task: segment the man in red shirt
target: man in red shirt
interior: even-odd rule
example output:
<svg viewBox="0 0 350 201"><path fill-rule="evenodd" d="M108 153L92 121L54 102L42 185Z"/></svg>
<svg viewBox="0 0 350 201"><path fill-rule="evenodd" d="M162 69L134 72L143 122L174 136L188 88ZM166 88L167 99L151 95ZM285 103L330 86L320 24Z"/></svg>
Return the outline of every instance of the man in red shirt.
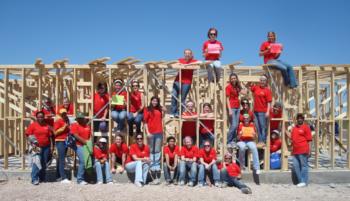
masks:
<svg viewBox="0 0 350 201"><path fill-rule="evenodd" d="M187 48L184 52L184 58L179 59L178 61L182 66L183 64L183 69L181 69L181 89L180 86L180 74L178 74L173 84L172 96L171 103L171 117L177 117L179 116L178 105L178 101L179 95L181 92L181 102L184 106L186 99L188 93L189 93L191 86L193 75L193 69L186 69L186 65L194 64L198 62L197 60L193 59L193 55L192 50L188 49ZM183 112L184 111L184 107L182 106L181 105L182 111Z"/></svg>
<svg viewBox="0 0 350 201"><path fill-rule="evenodd" d="M182 147L181 150L180 172L179 178L180 184L181 186L185 184L185 174L186 176L188 170L190 171L190 175L188 185L189 186L193 187L196 180L197 172L197 168L198 164L197 163L198 155L198 151L199 151L197 146L193 145L192 138L188 136L184 139L184 144L186 145Z"/></svg>
<svg viewBox="0 0 350 201"><path fill-rule="evenodd" d="M248 84L253 94L254 100L254 108L255 122L258 133L258 137L259 147L264 146L266 142L267 122L267 120L268 116L269 118L272 99L272 93L270 89L268 88L267 75L263 75L260 77L260 81L259 85L254 85L252 87L250 83Z"/></svg>
<svg viewBox="0 0 350 201"><path fill-rule="evenodd" d="M168 145L163 148L163 152L165 160L163 164L164 176L167 185L168 185L172 182L175 184L177 184L176 177L177 179L178 171L178 162L180 154L179 148L175 143L175 137L171 136L167 138L167 141ZM172 173L172 174L169 173L173 172Z"/></svg>
<svg viewBox="0 0 350 201"><path fill-rule="evenodd" d="M218 169L216 163L217 158L215 149L211 147L211 143L208 140L203 143L204 148L200 149L199 152L199 157L200 161L198 177L198 186L202 188L205 184L205 178L207 173L211 174L212 178L213 176L214 183L216 187L221 187L220 182L220 174Z"/></svg>
<svg viewBox="0 0 350 201"><path fill-rule="evenodd" d="M107 142L106 138L101 137L98 142L94 147L93 149L93 153L95 160L95 165L94 163L97 179L97 184L103 184L103 170L104 168L104 173L106 178L106 182L109 184L113 184L113 182L110 170L110 166L108 160L108 151Z"/></svg>
<svg viewBox="0 0 350 201"><path fill-rule="evenodd" d="M291 133L287 132L286 131L287 136L291 139L292 143L293 166L294 173L296 174L298 181L297 187L303 187L307 186L308 182L308 159L311 154L311 145L312 139L311 130L308 124L304 122L304 114L298 113L297 116L297 125L293 127Z"/></svg>
<svg viewBox="0 0 350 201"><path fill-rule="evenodd" d="M40 153L33 154L33 156L38 154L40 160L39 164L32 162L32 171L31 175L32 179L32 184L38 185L40 181L46 181L46 165L48 161L49 155L53 146L52 147L51 138L53 132L52 128L49 126L45 120L45 115L43 111L39 111L35 113L36 121L32 122L26 130L25 134L28 138L29 143L30 143L34 150L38 150L39 146Z"/></svg>
<svg viewBox="0 0 350 201"><path fill-rule="evenodd" d="M261 44L259 55L264 57L264 63L271 64L271 67L281 71L284 81L285 86L289 86L291 88L296 88L298 85L293 68L292 66L278 59L283 50L283 48L282 44L276 43L276 36L275 32L268 32L267 38L268 40Z"/></svg>
<svg viewBox="0 0 350 201"><path fill-rule="evenodd" d="M85 185L87 184L84 179L85 168L84 157L84 152L83 145L85 145L90 139L91 133L91 129L89 125L87 124L87 120L82 112L78 112L76 115L76 123L73 123L70 128L70 131L76 140L76 146L74 151L75 151L78 157L79 161L79 165L77 175L77 180L78 184Z"/></svg>
<svg viewBox="0 0 350 201"><path fill-rule="evenodd" d="M94 116L96 120L93 120L93 125L94 131L107 132L108 126L106 119L108 118L108 108L107 104L109 104L109 96L107 92L107 85L104 81L104 83L100 82L97 86L97 91L94 95L93 103L94 105Z"/></svg>
<svg viewBox="0 0 350 201"><path fill-rule="evenodd" d="M229 153L226 153L224 157L224 161L223 166L221 170L221 175L223 183L223 186L229 185L227 186L232 186L236 187L241 190L242 193L246 194L250 194L252 193L251 189L239 180L241 177L241 171L239 166L232 160L233 156Z"/></svg>
<svg viewBox="0 0 350 201"><path fill-rule="evenodd" d="M130 151L128 156L127 159L125 168L128 173L135 173L135 177L134 184L139 187L141 187L145 184L146 184L147 177L150 166L151 161L150 158L150 150L149 146L144 144L143 141L143 135L141 134L136 134L136 143L130 146Z"/></svg>

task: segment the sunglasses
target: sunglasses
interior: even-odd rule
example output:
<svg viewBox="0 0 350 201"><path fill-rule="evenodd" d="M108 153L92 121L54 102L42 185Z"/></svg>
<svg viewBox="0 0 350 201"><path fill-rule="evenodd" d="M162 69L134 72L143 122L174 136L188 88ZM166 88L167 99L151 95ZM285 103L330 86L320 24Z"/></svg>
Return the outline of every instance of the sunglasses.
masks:
<svg viewBox="0 0 350 201"><path fill-rule="evenodd" d="M214 33L211 33L208 35L212 36L216 36L218 34Z"/></svg>
<svg viewBox="0 0 350 201"><path fill-rule="evenodd" d="M210 145L204 145L204 147L210 147Z"/></svg>
<svg viewBox="0 0 350 201"><path fill-rule="evenodd" d="M136 140L142 140L144 138L136 138Z"/></svg>

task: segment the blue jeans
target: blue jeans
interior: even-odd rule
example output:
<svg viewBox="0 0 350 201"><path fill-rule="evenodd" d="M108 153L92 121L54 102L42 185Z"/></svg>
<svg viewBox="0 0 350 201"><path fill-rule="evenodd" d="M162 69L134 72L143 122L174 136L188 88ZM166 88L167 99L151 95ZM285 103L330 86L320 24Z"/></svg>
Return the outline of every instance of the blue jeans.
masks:
<svg viewBox="0 0 350 201"><path fill-rule="evenodd" d="M220 173L222 182L227 183L229 187L230 186L233 186L239 188L237 189L247 188L247 186L235 177L233 177L229 175L228 174L226 169L222 169Z"/></svg>
<svg viewBox="0 0 350 201"><path fill-rule="evenodd" d="M210 133L203 133L205 134L200 134L199 137L199 147L202 148L203 148L203 143L206 141L210 141L212 147L213 145L214 147L214 140L215 136Z"/></svg>
<svg viewBox="0 0 350 201"><path fill-rule="evenodd" d="M190 162L180 161L180 171L179 180L181 181L185 181L185 177L186 177L187 170L190 170L190 175L189 180L193 182L193 184L196 180L197 172L197 163L195 162Z"/></svg>
<svg viewBox="0 0 350 201"><path fill-rule="evenodd" d="M254 116L255 116L254 120L255 124L258 134L258 142L264 142L265 144L266 140L267 124L267 120L265 114L267 113L261 112L254 112Z"/></svg>
<svg viewBox="0 0 350 201"><path fill-rule="evenodd" d="M48 161L48 159L50 152L50 146L46 146L48 147L41 147L41 150L39 154L40 160L40 162L42 167L39 171L39 169L33 162L32 166L32 170L31 175L32 183L34 183L36 181L45 181L46 179L46 165Z"/></svg>
<svg viewBox="0 0 350 201"><path fill-rule="evenodd" d="M281 71L284 81L284 83L287 87L288 85L292 88L294 88L298 86L298 85L294 71L292 66L280 60L276 60L272 59L267 62L267 64L272 64L273 66L271 67Z"/></svg>
<svg viewBox="0 0 350 201"><path fill-rule="evenodd" d="M167 165L166 164L165 162L163 165L164 176L165 180L169 182L171 181L175 181L177 179L179 172L178 172L179 170L178 165L175 169L173 177L171 177L170 171Z"/></svg>
<svg viewBox="0 0 350 201"><path fill-rule="evenodd" d="M135 118L133 114L134 113L129 112L127 116L127 119L129 127L129 133L132 133L133 131L133 124L137 125L136 126L136 133L141 133L141 123L143 119L143 115L142 113L138 113Z"/></svg>
<svg viewBox="0 0 350 201"><path fill-rule="evenodd" d="M198 181L199 183L204 184L205 180L205 177L207 173L211 174L213 178L214 182L219 182L220 180L220 174L216 164L211 165L210 170L207 171L205 168L206 167L202 164L199 165Z"/></svg>
<svg viewBox="0 0 350 201"><path fill-rule="evenodd" d="M214 82L214 75L212 74L215 74L216 82L218 82L220 80L222 68L221 67L221 61L217 60L213 61L211 62L213 63L208 64L207 68L208 76L208 82Z"/></svg>
<svg viewBox="0 0 350 201"><path fill-rule="evenodd" d="M110 171L110 167L108 161L107 161L103 164L100 163L98 159L97 161L95 158L95 164L94 164L97 177L97 182L103 182L103 172L102 168L104 168L104 170L106 178L106 182L109 183L107 182L112 182L112 177Z"/></svg>
<svg viewBox="0 0 350 201"><path fill-rule="evenodd" d="M161 158L161 151L163 139L163 134L161 133L156 133L147 136L150 149L150 161L151 159L150 169L153 171L159 171L161 170L160 166Z"/></svg>
<svg viewBox="0 0 350 201"><path fill-rule="evenodd" d="M149 168L149 164L139 161L134 161L127 163L125 166L126 171L130 173L135 173L135 181L133 182L141 182L146 183Z"/></svg>
<svg viewBox="0 0 350 201"><path fill-rule="evenodd" d="M231 143L232 142L237 140L237 130L239 122L240 110L240 109L233 108L231 109L232 111L231 124L227 138L227 144Z"/></svg>
<svg viewBox="0 0 350 201"><path fill-rule="evenodd" d="M84 180L85 167L84 156L84 151L83 146L76 146L75 150L73 151L75 151L79 161L79 165L77 173L77 183L83 182Z"/></svg>
<svg viewBox="0 0 350 201"><path fill-rule="evenodd" d="M243 167L245 164L245 160L246 146L250 150L253 156L253 166L254 170L260 170L259 159L259 157L256 145L254 141L241 141L237 143L237 145L239 148L239 159L241 167Z"/></svg>
<svg viewBox="0 0 350 201"><path fill-rule="evenodd" d="M108 122L106 121L94 121L93 123L93 127L94 131L95 131L98 132L96 131L103 132L107 132L108 130Z"/></svg>
<svg viewBox="0 0 350 201"><path fill-rule="evenodd" d="M118 124L117 126L117 130L121 130L120 131L124 130L125 126L125 121L127 113L127 111L123 110L114 110L111 112L111 116L113 120L114 121Z"/></svg>
<svg viewBox="0 0 350 201"><path fill-rule="evenodd" d="M308 183L308 155L306 154L295 154L297 155L293 155L293 168L298 179L298 182L301 183Z"/></svg>
<svg viewBox="0 0 350 201"><path fill-rule="evenodd" d="M58 154L58 157L57 166L56 166L59 177L63 180L66 179L65 169L65 161L66 153L67 147L66 149L65 142L63 141L56 141L56 146Z"/></svg>
<svg viewBox="0 0 350 201"><path fill-rule="evenodd" d="M180 90L180 86L179 82L174 82L173 87L172 93L171 106L171 114L175 115L179 115L178 106L177 107L178 102L176 98L179 98ZM190 84L185 84L181 83L181 100L182 104L185 104L186 98L190 90L191 86ZM182 106L181 105L182 111L182 112L184 111L184 107Z"/></svg>

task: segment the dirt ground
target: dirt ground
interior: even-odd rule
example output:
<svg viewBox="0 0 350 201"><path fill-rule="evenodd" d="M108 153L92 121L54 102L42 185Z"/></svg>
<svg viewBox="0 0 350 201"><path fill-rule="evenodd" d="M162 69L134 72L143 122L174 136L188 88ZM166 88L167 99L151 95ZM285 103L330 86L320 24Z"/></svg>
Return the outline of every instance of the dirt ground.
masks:
<svg viewBox="0 0 350 201"><path fill-rule="evenodd" d="M31 185L28 181L20 180L15 180L4 184L0 184L0 201L15 200L43 200L47 201L60 200L72 200L76 201L83 200L92 200L96 201L101 200L151 200L155 201L162 200L249 200L269 201L274 200L302 200L333 201L331 200L341 201L350 200L350 184L334 185L332 189L329 185L321 185L311 184L306 188L298 188L295 186L289 185L263 184L259 186L252 184L248 184L251 188L253 193L249 195L242 194L238 189L230 187L226 188L204 187L194 187L166 186L163 184L156 186L149 185L139 188L130 183L126 184L100 185L92 185L80 186L74 183L70 184L50 183L43 183L38 186Z"/></svg>

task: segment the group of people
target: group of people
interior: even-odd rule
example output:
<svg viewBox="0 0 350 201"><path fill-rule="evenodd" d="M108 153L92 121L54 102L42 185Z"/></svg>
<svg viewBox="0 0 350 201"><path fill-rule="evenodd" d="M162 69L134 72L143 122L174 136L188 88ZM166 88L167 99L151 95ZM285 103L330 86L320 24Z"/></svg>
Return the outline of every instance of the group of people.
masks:
<svg viewBox="0 0 350 201"><path fill-rule="evenodd" d="M215 186L233 185L239 188L245 193L251 192L250 188L239 181L241 169L245 166L245 154L247 147L253 154L253 170L256 174L260 174L259 156L257 147L265 147L268 118L282 118L282 107L281 103L275 103L271 108L272 98L272 93L268 86L268 76L262 75L258 84L249 83L243 87L237 74L232 73L226 86L227 110L232 122L227 137L227 147L239 149L239 165L236 164L235 153L226 152L223 163L216 160L216 151L213 147L215 137L214 122L212 107L209 103L204 103L200 115L195 111L194 102L186 99L191 87L193 74L193 69L186 69L186 66L197 63L190 49L185 49L183 58L177 60L184 67L175 79L173 86L170 117L175 118L179 117L179 108L181 107L181 115L184 120L182 127L182 139L185 145L181 148L175 145L175 137L167 137L168 145L163 147L164 128L162 123L166 110L160 103L160 99L156 96L152 97L148 106L145 106L142 94L139 90L140 82L134 79L127 83L122 79L114 79L113 84L114 89L110 98L106 83L98 83L96 92L93 96L93 110L94 114L93 127L94 131L107 132L109 114L117 126L113 129L116 134L115 139L109 148L106 138L100 138L93 146L94 166L96 170L98 184L103 182L102 171L104 169L107 183L112 183L111 173L122 172L135 172L135 185L140 186L146 184L148 172L161 172L161 160L165 159L163 166L164 176L167 183L175 182L184 185L187 179L187 185L192 186L198 181L199 186L205 186L206 173L210 173ZM44 101L43 108L32 114L37 118L26 129L26 134L36 156L33 161L32 175L32 184L38 184L45 179L46 163L50 153L55 145L58 154L57 167L59 179L63 183L69 183L64 171L67 146L75 151L79 161L77 180L78 184L86 184L84 177L86 154L85 148L90 141L92 134L90 123L82 112L77 112L75 116L76 122L72 123L72 118L74 107L67 98L56 110L49 98ZM303 121L303 114L298 114L298 123L289 134L292 141L295 166L300 186L305 186L307 182L307 156L310 152L310 148L306 148L307 143L312 140L309 128ZM297 85L293 69L290 65L278 60L283 48L281 44L276 44L276 36L274 32L269 32L267 41L262 44L259 55L264 57L264 62L281 71L284 79L284 84L294 89ZM209 40L203 44L203 54L208 71L208 82L217 82L221 75L221 67L220 58L224 47L217 39L218 31L212 27L207 33ZM281 146L279 120L270 120L271 141L270 152L277 152ZM129 135L135 137L136 142L128 147L123 141L122 133L127 129L124 121L128 121ZM240 95L246 96L251 91L253 98L253 112L249 100L244 97L240 99ZM195 145L197 134L197 126L199 133L199 145ZM190 120L201 117L200 125L196 125L196 121ZM180 93L183 105L178 106ZM143 140L143 130L147 136L147 140ZM131 92L126 90L131 83ZM136 124L136 133L133 132ZM258 146L254 141L258 140ZM120 164L117 169L116 163Z"/></svg>

